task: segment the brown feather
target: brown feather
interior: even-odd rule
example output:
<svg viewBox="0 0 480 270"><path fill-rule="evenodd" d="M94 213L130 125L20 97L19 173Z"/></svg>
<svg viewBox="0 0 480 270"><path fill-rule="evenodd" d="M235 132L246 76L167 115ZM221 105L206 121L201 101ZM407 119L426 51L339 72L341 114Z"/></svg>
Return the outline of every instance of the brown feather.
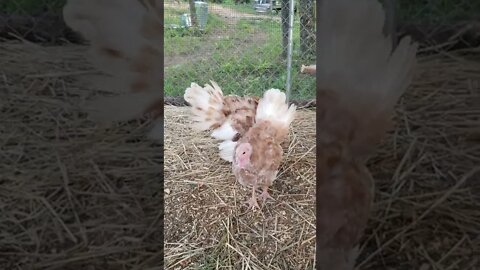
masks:
<svg viewBox="0 0 480 270"><path fill-rule="evenodd" d="M276 138L277 131L272 126L270 122L263 121L253 126L238 142L238 144L249 142L253 149L252 155L250 160L251 166L249 169L250 174L247 178L244 171L234 167L234 174L236 171L237 178L241 178L240 183L246 186L250 186L254 184L261 186L265 185L270 186L283 158L283 150L281 146L281 141Z"/></svg>

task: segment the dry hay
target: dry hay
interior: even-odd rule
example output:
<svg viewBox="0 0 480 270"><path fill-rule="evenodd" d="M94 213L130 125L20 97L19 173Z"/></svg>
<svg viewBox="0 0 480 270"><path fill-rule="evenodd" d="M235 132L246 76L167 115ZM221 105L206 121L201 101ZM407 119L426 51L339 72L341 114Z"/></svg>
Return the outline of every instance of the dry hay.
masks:
<svg viewBox="0 0 480 270"><path fill-rule="evenodd" d="M161 206L158 176L161 148L143 138L147 123L123 123L107 129L98 128L76 111L76 105L85 98L98 93L84 88L77 75L92 72L83 57L84 48L72 46L44 48L33 45L0 44L0 64L1 148L0 173L0 269L145 269L158 262L161 248ZM397 128L387 138L369 164L376 179L376 204L364 241L359 262L363 269L479 269L480 239L480 187L478 169L480 158L480 69L478 52L462 52L423 57L414 83L398 107ZM314 159L301 156L312 149L305 145L290 149L292 155L285 163L287 175L280 176L294 181L277 181L272 195L279 200L268 203L260 213L247 212L241 204L249 194L232 181L227 164L220 162L211 139L197 133L194 141L181 141L186 136L193 136L193 132L186 126L183 109L169 108L166 113L182 131L174 134L166 130L172 144L167 151L167 203L171 204L166 222L166 258L172 269L194 267L195 262L214 268L236 264L236 268L279 269L306 269L313 259L314 183L312 179ZM313 132L313 125L303 125L294 132ZM202 186L196 186L203 173L207 180ZM285 243L268 247L264 243ZM279 219L267 220L277 214ZM303 161L308 166L297 166ZM308 143L314 145L312 136Z"/></svg>
<svg viewBox="0 0 480 270"><path fill-rule="evenodd" d="M390 133L369 162L369 166L376 180L376 201L370 222L361 246L361 254L358 260L360 269L480 269L480 188L478 168L480 159L480 56L477 52L458 51L454 54L443 53L421 57L414 82L398 106L395 130ZM166 188L169 193L166 197L166 262L170 269L311 269L314 234L312 225L314 221L313 158L310 146L290 146L289 152L296 153L286 159L283 166L289 177L282 177L274 186L274 196L280 200L268 203L260 213L248 213L242 203L250 193L235 183L228 164L219 160L215 142L206 135L190 130L187 109L170 107L166 110ZM297 122L293 130L302 134L297 136L296 140L306 137L314 144L313 112L308 119ZM301 182L296 177L303 174L302 169L309 173Z"/></svg>
<svg viewBox="0 0 480 270"><path fill-rule="evenodd" d="M0 269L144 269L158 265L162 253L161 226L162 203L160 193L162 183L159 179L161 156L161 147L145 139L148 121L124 123L107 128L98 128L77 110L77 104L87 97L101 93L81 87L86 84L78 80L77 75L91 73L92 69L86 62L83 55L85 48L76 46L56 47L42 47L31 44L2 43L0 47L0 105L1 109L0 146Z"/></svg>
<svg viewBox="0 0 480 270"><path fill-rule="evenodd" d="M435 55L420 57L418 69L413 84L400 102L397 112L397 127L387 138L375 156L370 160L369 165L376 181L375 209L364 240L362 254L358 261L361 269L420 269L424 270L451 269L480 269L480 185L479 181L480 147L480 54L472 50L453 53L442 52Z"/></svg>
<svg viewBox="0 0 480 270"><path fill-rule="evenodd" d="M209 137L208 133L194 131L191 127L190 114L187 107L165 106L165 257L166 269L216 269L220 267L230 267L246 269L296 269L299 265L303 269L312 269L314 259L315 229L315 110L300 110L294 123L289 142L284 150L286 154L277 179L274 183L271 194L275 201L267 201L265 205L259 204L263 210L252 212L244 202L251 196L251 190L242 187L236 183L229 163L220 159L218 152L218 141Z"/></svg>

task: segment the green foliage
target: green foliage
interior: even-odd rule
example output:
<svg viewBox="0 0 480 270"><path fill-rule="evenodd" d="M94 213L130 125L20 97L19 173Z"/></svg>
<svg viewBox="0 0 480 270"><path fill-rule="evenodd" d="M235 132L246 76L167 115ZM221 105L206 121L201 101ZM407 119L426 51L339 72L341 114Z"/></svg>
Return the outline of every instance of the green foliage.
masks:
<svg viewBox="0 0 480 270"><path fill-rule="evenodd" d="M233 9L239 12L247 13L251 14L255 14L255 12L253 8L253 0L224 0L223 6Z"/></svg>
<svg viewBox="0 0 480 270"><path fill-rule="evenodd" d="M175 25L180 26L180 17L181 15L189 12L185 10L170 8L165 8L164 18L166 27L164 29L164 50L165 54L170 55L187 54L199 49L202 45L202 43L206 43L208 39L208 35L215 31L224 30L226 26L222 23L221 19L211 13L208 15L207 24L205 31L199 31L192 28L185 29L179 28L173 28L169 25Z"/></svg>

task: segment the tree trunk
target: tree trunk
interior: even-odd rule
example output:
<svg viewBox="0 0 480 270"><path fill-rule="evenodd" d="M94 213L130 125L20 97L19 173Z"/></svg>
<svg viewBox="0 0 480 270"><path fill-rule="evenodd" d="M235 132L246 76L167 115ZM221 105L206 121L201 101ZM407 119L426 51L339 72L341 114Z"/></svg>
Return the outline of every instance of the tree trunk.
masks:
<svg viewBox="0 0 480 270"><path fill-rule="evenodd" d="M190 11L191 17L191 22L193 27L196 27L197 25L197 20L195 4L194 1L196 0L189 0Z"/></svg>
<svg viewBox="0 0 480 270"><path fill-rule="evenodd" d="M282 36L282 46L283 50L282 53L282 57L286 59L287 58L288 50L288 36L289 16L289 0L280 0L281 2L281 16Z"/></svg>
<svg viewBox="0 0 480 270"><path fill-rule="evenodd" d="M316 43L316 39L315 20L313 0L299 0L300 22L300 50L303 58L309 58L315 55Z"/></svg>

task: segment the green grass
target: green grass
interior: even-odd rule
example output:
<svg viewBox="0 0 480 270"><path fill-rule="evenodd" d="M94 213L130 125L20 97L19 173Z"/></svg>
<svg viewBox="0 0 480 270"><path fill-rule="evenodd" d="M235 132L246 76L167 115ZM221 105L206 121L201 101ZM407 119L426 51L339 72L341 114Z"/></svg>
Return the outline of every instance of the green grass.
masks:
<svg viewBox="0 0 480 270"><path fill-rule="evenodd" d="M199 49L206 41L206 37L214 31L218 31L226 28L220 18L210 13L207 20L207 26L204 33L197 32L197 34L190 29L174 29L166 27L164 33L164 50L165 54L170 55L186 54L191 53ZM167 26L171 24L180 25L180 16L185 13L189 12L181 9L165 8L164 22Z"/></svg>
<svg viewBox="0 0 480 270"><path fill-rule="evenodd" d="M244 3L234 4L236 3L232 0L226 0L221 4L219 5L230 8L239 12L253 14L259 14L255 12L253 8L253 0L251 3L245 4Z"/></svg>
<svg viewBox="0 0 480 270"><path fill-rule="evenodd" d="M209 80L215 80L226 94L249 95L260 95L269 88L285 89L287 73L285 60L281 58L281 31L280 24L267 21L240 20L228 37L213 42L213 52L208 60L166 68L165 87L165 96L181 96L192 81L202 85L209 82ZM298 50L295 50L292 73L292 99L299 99L315 98L315 77L299 74L300 64L308 64L314 61L300 60ZM266 35L260 42L256 42L255 35ZM294 44L298 44L300 38L296 34ZM173 42L173 40L166 39L165 44ZM295 24L297 34L299 25Z"/></svg>

